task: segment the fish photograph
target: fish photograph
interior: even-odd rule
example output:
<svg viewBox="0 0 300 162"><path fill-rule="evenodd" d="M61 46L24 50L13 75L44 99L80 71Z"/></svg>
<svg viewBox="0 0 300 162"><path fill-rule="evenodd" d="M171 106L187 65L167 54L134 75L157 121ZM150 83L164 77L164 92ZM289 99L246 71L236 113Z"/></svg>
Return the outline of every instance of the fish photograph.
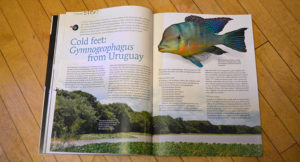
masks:
<svg viewBox="0 0 300 162"><path fill-rule="evenodd" d="M185 22L173 24L165 29L163 33L162 39L158 46L158 50L163 53L168 53L175 54L179 55L188 60L194 64L199 67L203 67L202 63L203 57L208 53L210 54L221 55L227 52L220 48L215 45L223 45L232 49L243 53L247 52L245 41L245 30L248 28L242 28L232 31L226 33L222 35L217 34L222 31L226 24L233 19L225 17L211 18L205 19L201 17L192 15L185 18Z"/></svg>

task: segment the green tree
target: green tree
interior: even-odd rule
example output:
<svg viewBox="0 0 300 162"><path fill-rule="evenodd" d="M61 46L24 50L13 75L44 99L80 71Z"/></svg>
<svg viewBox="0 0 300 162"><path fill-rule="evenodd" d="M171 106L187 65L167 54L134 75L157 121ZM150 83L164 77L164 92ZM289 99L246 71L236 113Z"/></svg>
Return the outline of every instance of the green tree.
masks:
<svg viewBox="0 0 300 162"><path fill-rule="evenodd" d="M66 140L72 137L78 137L78 135L84 133L89 132L94 130L96 125L96 115L95 117L96 112L92 106L89 100L90 99L87 95L78 91L74 92L70 92L63 90L57 90L56 103L55 109L54 116L53 128L52 137L56 136ZM84 94L83 96L80 95Z"/></svg>

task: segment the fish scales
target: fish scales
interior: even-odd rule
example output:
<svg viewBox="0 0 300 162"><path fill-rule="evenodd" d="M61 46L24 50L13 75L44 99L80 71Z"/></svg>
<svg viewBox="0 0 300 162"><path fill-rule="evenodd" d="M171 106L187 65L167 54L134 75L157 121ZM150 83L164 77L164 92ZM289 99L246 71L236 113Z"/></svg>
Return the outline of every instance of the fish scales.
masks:
<svg viewBox="0 0 300 162"><path fill-rule="evenodd" d="M180 53L184 56L189 56L196 53L204 52L206 48L220 43L220 38L221 36L216 35L209 27L208 25L200 23L187 22L185 23L176 24L176 28L177 27L179 32L182 37L183 40L180 44L182 49L183 48L187 45L187 49L183 52L178 52Z"/></svg>
<svg viewBox="0 0 300 162"><path fill-rule="evenodd" d="M227 52L215 46L216 45L221 44L240 52L246 52L245 39L244 33L247 28L243 28L220 35L216 34L223 30L224 26L232 19L224 17L218 18L214 18L206 19L192 15L185 18L185 22L172 25L166 28L163 34L163 38L158 46L159 51L165 53L169 53L176 54L182 56L186 59L190 60L191 62L199 67L202 67L202 65L195 55L199 55L205 52L212 53L217 55L221 55Z"/></svg>

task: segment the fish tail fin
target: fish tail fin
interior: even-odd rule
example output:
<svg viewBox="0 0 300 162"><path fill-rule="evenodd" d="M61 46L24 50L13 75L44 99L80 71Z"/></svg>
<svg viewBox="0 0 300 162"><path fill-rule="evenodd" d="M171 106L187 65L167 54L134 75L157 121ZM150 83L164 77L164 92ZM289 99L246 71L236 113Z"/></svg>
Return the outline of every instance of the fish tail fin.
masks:
<svg viewBox="0 0 300 162"><path fill-rule="evenodd" d="M241 52L245 52L247 51L246 48L245 41L244 43L245 38L244 33L247 28L242 28L240 29L226 33L225 35L224 33L224 40L223 44L228 47Z"/></svg>

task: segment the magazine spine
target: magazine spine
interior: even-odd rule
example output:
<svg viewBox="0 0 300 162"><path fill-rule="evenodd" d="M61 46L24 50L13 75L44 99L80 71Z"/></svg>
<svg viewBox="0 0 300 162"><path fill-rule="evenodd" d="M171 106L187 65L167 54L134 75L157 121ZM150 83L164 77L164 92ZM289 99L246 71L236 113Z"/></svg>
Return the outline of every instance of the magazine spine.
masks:
<svg viewBox="0 0 300 162"><path fill-rule="evenodd" d="M44 147L45 135L46 132L45 131L47 122L48 106L50 91L51 80L53 67L54 55L55 49L58 24L58 20L59 16L55 15L52 18L52 22L50 32L50 38L49 45L48 58L47 67L45 84L44 93L44 100L43 107L42 120L41 131L39 149L39 153L45 153Z"/></svg>

